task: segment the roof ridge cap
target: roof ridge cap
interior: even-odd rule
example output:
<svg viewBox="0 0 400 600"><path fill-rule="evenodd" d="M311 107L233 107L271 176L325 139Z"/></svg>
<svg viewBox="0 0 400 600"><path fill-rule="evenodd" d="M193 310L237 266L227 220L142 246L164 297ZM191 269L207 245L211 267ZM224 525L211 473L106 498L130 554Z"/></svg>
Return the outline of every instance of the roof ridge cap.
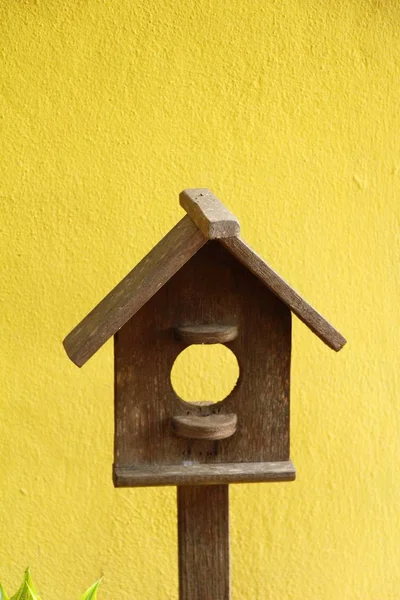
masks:
<svg viewBox="0 0 400 600"><path fill-rule="evenodd" d="M240 232L240 225L235 215L207 188L184 189L179 196L180 204L194 223L201 231L207 239L219 239L239 236Z"/></svg>

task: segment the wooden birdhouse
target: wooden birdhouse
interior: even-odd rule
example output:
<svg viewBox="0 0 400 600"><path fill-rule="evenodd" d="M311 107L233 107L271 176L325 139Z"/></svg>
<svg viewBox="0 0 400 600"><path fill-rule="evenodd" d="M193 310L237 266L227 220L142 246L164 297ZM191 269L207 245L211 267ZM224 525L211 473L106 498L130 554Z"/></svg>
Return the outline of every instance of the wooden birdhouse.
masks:
<svg viewBox="0 0 400 600"><path fill-rule="evenodd" d="M289 449L291 330L292 312L328 346L337 351L345 344L345 339L303 299L242 240L238 220L206 189L191 189L180 193L180 204L188 213L159 243L75 328L64 341L65 349L73 362L81 367L110 337L114 335L115 371L115 456L113 473L115 486L182 485L293 480L295 476ZM189 403L178 397L171 384L171 369L177 356L190 344L224 344L236 355L240 369L238 382L227 398L215 405L209 402Z"/></svg>

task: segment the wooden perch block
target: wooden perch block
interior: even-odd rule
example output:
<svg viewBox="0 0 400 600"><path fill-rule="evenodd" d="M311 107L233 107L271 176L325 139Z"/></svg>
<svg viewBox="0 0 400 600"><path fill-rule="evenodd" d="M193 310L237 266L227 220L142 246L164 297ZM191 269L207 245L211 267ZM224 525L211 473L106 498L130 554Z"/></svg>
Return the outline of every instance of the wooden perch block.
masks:
<svg viewBox="0 0 400 600"><path fill-rule="evenodd" d="M238 329L236 325L187 325L175 328L175 336L181 341L187 344L211 344L224 343L232 341L238 336Z"/></svg>
<svg viewBox="0 0 400 600"><path fill-rule="evenodd" d="M179 197L181 205L195 224L207 238L211 239L232 237L240 235L240 226L238 221L234 215L213 195L211 191L205 188L200 188L196 189L188 189L181 192Z"/></svg>
<svg viewBox="0 0 400 600"><path fill-rule="evenodd" d="M179 437L190 439L219 440L229 438L235 433L237 425L237 414L213 414L215 415L203 416L194 415L174 416L172 419L172 423L175 434Z"/></svg>

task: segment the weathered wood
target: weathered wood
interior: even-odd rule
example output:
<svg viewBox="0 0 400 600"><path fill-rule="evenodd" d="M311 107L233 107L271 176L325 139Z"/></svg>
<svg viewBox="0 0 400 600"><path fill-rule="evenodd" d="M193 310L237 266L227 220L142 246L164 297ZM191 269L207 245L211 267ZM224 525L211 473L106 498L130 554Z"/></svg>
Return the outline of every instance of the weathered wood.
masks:
<svg viewBox="0 0 400 600"><path fill-rule="evenodd" d="M289 309L254 275L239 262L217 241L209 241L137 312L115 336L115 465L147 469L148 465L156 465L167 470L187 464L213 465L220 464L285 461L289 460L289 391L291 335L291 314ZM224 401L211 405L188 403L178 397L171 384L171 369L177 357L187 346L175 337L175 327L195 323L218 323L222 325L238 324L238 336L226 345L235 355L239 363L240 373L236 386ZM171 427L171 417L188 415L207 416L214 414L237 414L238 426L236 433L227 439L217 441L184 439L176 436ZM269 478L261 474L261 481Z"/></svg>
<svg viewBox="0 0 400 600"><path fill-rule="evenodd" d="M235 433L237 425L237 416L234 414L216 414L207 416L189 415L174 416L172 419L172 425L176 436L191 439L220 440L230 437Z"/></svg>
<svg viewBox="0 0 400 600"><path fill-rule="evenodd" d="M285 281L260 257L240 238L231 238L221 240L221 244L228 250L244 265L253 273L281 300L289 307L291 311L313 331L323 342L336 351L340 350L346 342L345 338L310 305Z"/></svg>
<svg viewBox="0 0 400 600"><path fill-rule="evenodd" d="M235 325L218 325L205 324L201 325L188 325L175 328L175 332L177 339L178 339L186 344L210 344L225 343L234 340L238 334L238 327Z"/></svg>
<svg viewBox="0 0 400 600"><path fill-rule="evenodd" d="M179 600L230 600L230 565L229 542L229 492L228 485L217 485L215 486L196 486L178 487L177 492L178 524L179 589Z"/></svg>
<svg viewBox="0 0 400 600"><path fill-rule="evenodd" d="M207 464L193 464L190 460L186 460L184 465L164 465L118 466L114 465L113 472L114 486L119 487L136 487L178 485L207 485L231 483L280 482L294 481L296 475L295 468L291 461L255 463Z"/></svg>
<svg viewBox="0 0 400 600"><path fill-rule="evenodd" d="M199 188L197 189L188 189L181 192L179 197L181 205L193 221L206 237L210 239L230 237L240 235L240 226L236 217L213 195L211 191L205 188Z"/></svg>
<svg viewBox="0 0 400 600"><path fill-rule="evenodd" d="M146 303L207 241L188 216L185 216L142 260L73 330L64 340L64 347L71 360L80 367Z"/></svg>
<svg viewBox="0 0 400 600"><path fill-rule="evenodd" d="M78 324L64 340L64 346L68 355L80 367L146 303L206 242L208 238L220 238L219 241L266 285L317 335L331 348L339 350L347 341L318 313L306 302L250 248L239 237L239 224L235 218L208 189L183 190L180 196L180 202L188 213L114 289Z"/></svg>

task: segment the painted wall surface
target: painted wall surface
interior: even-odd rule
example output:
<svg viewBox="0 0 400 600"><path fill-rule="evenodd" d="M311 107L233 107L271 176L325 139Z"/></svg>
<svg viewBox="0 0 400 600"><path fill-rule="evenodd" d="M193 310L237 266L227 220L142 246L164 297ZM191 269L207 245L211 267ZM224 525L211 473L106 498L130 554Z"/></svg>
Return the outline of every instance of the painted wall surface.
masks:
<svg viewBox="0 0 400 600"><path fill-rule="evenodd" d="M113 411L112 342L107 343L81 371L69 361L60 343L65 335L139 260L182 217L176 196L184 187L210 187L240 219L244 238L349 339L346 348L335 355L294 318L292 385L292 458L299 472L296 483L233 486L231 494L233 599L238 600L396 600L400 598L400 399L398 394L400 141L400 5L397 0L211 1L0 0L0 176L1 232L0 577L8 591L15 590L28 564L43 598L75 598L102 574L101 599L177 599L175 489L115 490L112 485Z"/></svg>

